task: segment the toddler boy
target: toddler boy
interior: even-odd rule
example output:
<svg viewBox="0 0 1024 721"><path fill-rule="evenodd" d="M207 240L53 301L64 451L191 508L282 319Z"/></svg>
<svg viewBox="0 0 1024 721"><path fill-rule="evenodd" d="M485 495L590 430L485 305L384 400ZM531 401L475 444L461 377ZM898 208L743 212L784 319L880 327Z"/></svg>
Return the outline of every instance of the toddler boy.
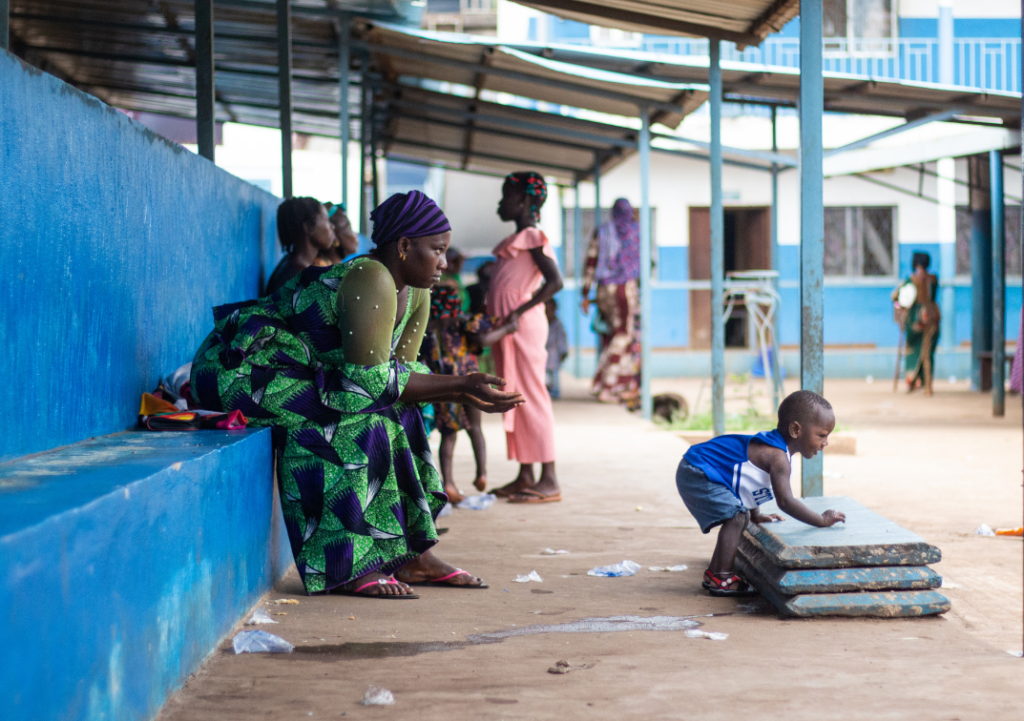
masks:
<svg viewBox="0 0 1024 721"><path fill-rule="evenodd" d="M844 514L830 509L819 515L793 496L790 485L791 459L796 452L808 459L823 451L835 426L835 418L830 404L822 397L810 391L802 390L789 395L778 408L778 428L753 435L724 435L691 447L684 455L678 467L676 481L681 498L706 535L714 527L721 525L716 547L701 585L713 596L747 596L757 592L752 586L734 572L733 565L742 533L748 521L756 523L783 521L777 514L763 515L757 507L774 498L780 510L809 525L827 527L846 520Z"/></svg>

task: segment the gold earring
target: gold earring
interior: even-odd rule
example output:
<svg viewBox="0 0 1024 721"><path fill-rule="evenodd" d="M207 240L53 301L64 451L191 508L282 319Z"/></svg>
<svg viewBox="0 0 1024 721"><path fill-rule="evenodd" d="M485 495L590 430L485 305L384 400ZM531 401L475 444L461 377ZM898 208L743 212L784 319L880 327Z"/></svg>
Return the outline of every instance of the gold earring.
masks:
<svg viewBox="0 0 1024 721"><path fill-rule="evenodd" d="M404 262L406 259L406 254L401 252L400 253L400 260Z"/></svg>

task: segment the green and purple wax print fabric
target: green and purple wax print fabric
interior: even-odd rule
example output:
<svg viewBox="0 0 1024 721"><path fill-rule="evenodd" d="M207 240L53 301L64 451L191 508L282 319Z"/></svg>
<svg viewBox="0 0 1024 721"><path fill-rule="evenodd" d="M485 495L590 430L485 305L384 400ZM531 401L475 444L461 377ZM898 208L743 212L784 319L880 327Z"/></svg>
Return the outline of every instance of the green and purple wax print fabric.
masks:
<svg viewBox="0 0 1024 721"><path fill-rule="evenodd" d="M351 333L342 306L359 313L359 303L386 308L382 292L389 292L392 309L396 292L389 274L374 260L358 259L327 268L309 267L267 299L214 308L215 328L196 354L192 371L192 393L203 408L242 411L253 426L272 426L284 519L297 566L308 593L323 592L374 571L389 574L437 543L434 519L447 500L433 462L419 407L398 401L411 372L430 372L418 362L400 363L394 349L401 343L420 345L415 333L405 333L416 310L430 299L425 291L411 291L403 318L390 335L390 347L375 352L387 362L366 366L346 362L342 333ZM382 322L394 325L382 309Z"/></svg>

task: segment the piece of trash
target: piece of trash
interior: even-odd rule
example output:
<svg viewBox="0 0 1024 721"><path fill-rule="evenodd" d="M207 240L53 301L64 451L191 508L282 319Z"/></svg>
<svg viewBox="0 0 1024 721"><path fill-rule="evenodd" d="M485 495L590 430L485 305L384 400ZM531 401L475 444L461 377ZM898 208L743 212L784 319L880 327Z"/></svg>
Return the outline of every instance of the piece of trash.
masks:
<svg viewBox="0 0 1024 721"><path fill-rule="evenodd" d="M553 674L566 674L572 671L581 670L592 668L594 664L585 664L571 665L568 661L560 660L553 666L548 669L548 673Z"/></svg>
<svg viewBox="0 0 1024 721"><path fill-rule="evenodd" d="M1017 527L1019 528L1005 529L995 529L995 536L1020 536L1024 535L1024 527Z"/></svg>
<svg viewBox="0 0 1024 721"><path fill-rule="evenodd" d="M451 503L446 503L438 514L438 518L446 516L451 515L453 511Z"/></svg>
<svg viewBox="0 0 1024 721"><path fill-rule="evenodd" d="M395 705L395 700L392 692L386 689L373 686L370 686L364 695L363 699L360 703L365 706L378 705Z"/></svg>
<svg viewBox="0 0 1024 721"><path fill-rule="evenodd" d="M1020 658L1024 658L1024 652L1018 651L1008 650L1007 653L1012 656Z"/></svg>
<svg viewBox="0 0 1024 721"><path fill-rule="evenodd" d="M259 630L238 632L234 637L232 643L235 654L248 653L291 653L295 647L285 640L273 634Z"/></svg>
<svg viewBox="0 0 1024 721"><path fill-rule="evenodd" d="M496 500L496 495L485 493L484 494L468 496L461 502L457 505L460 509L477 510L485 510L492 506Z"/></svg>
<svg viewBox="0 0 1024 721"><path fill-rule="evenodd" d="M295 599L279 599L272 602L277 605L298 605L299 601Z"/></svg>
<svg viewBox="0 0 1024 721"><path fill-rule="evenodd" d="M619 563L607 566L596 567L588 571L588 576L609 577L622 577L634 575L642 566L630 560L625 560Z"/></svg>
<svg viewBox="0 0 1024 721"><path fill-rule="evenodd" d="M680 565L664 567L660 566L653 566L649 567L649 571L664 572L679 572L687 570L688 566L684 564L680 564Z"/></svg>
<svg viewBox="0 0 1024 721"><path fill-rule="evenodd" d="M716 641L722 641L728 639L728 634L719 632L709 632L698 629L689 629L684 632L687 638L704 638Z"/></svg>
<svg viewBox="0 0 1024 721"><path fill-rule="evenodd" d="M246 625L274 624L279 623L272 619L265 609L261 608L257 608L253 613L250 619L246 623Z"/></svg>
<svg viewBox="0 0 1024 721"><path fill-rule="evenodd" d="M514 580L514 582L521 583L527 583L533 581L538 583L543 581L542 577L538 574L536 570L532 570L529 574L525 575L518 575Z"/></svg>
<svg viewBox="0 0 1024 721"><path fill-rule="evenodd" d="M824 478L837 479L843 479L845 475L839 472L831 471L827 471L823 473Z"/></svg>
<svg viewBox="0 0 1024 721"><path fill-rule="evenodd" d="M869 376L866 376L865 380L867 384L871 384L875 381L872 375L867 375Z"/></svg>
<svg viewBox="0 0 1024 721"><path fill-rule="evenodd" d="M540 555L549 555L568 554L571 553L567 550L555 550L551 548L544 548L540 553Z"/></svg>
<svg viewBox="0 0 1024 721"><path fill-rule="evenodd" d="M642 511L642 505L638 505L637 507L636 505L636 511Z"/></svg>
<svg viewBox="0 0 1024 721"><path fill-rule="evenodd" d="M973 532L977 535L989 537L994 537L996 534L991 527L984 523L983 523Z"/></svg>

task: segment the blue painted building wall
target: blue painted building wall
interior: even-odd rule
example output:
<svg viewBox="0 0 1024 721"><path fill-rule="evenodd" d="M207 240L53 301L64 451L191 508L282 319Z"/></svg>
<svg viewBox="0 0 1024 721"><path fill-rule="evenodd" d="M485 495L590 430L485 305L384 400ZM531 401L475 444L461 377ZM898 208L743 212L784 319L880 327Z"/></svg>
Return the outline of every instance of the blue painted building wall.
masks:
<svg viewBox="0 0 1024 721"><path fill-rule="evenodd" d="M256 296L276 253L276 206L281 200L231 175L185 149L161 138L121 113L0 51L0 302L0 344L4 349L8 424L0 438L0 461L133 427L141 393L153 389L158 379L190 359L212 325L211 306Z"/></svg>

